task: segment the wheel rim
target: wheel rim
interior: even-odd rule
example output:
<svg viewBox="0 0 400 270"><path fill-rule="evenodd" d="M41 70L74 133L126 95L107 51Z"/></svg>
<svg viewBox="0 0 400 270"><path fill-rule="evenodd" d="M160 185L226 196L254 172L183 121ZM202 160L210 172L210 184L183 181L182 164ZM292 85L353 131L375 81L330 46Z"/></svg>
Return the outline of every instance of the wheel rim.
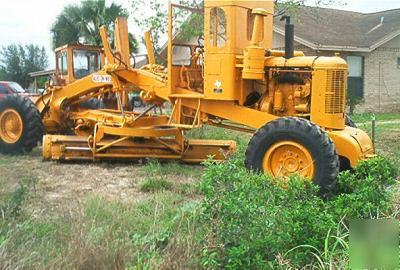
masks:
<svg viewBox="0 0 400 270"><path fill-rule="evenodd" d="M264 172L271 174L273 177L286 178L293 174L297 174L308 179L312 179L314 175L314 162L312 157L310 153L306 148L299 144L295 142L289 141L284 141L275 144L270 147L266 153L263 160L263 168Z"/></svg>
<svg viewBox="0 0 400 270"><path fill-rule="evenodd" d="M0 114L0 138L5 142L11 144L16 142L21 138L23 130L23 122L21 117L17 111L13 109L7 109Z"/></svg>

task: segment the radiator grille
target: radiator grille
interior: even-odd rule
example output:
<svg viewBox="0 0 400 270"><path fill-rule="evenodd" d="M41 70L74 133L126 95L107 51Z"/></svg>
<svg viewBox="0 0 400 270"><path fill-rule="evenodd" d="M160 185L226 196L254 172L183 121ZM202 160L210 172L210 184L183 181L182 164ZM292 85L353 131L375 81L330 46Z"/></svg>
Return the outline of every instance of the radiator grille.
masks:
<svg viewBox="0 0 400 270"><path fill-rule="evenodd" d="M325 113L330 114L344 113L345 109L345 102L346 80L346 72L343 70L331 70L327 72L327 86L325 98Z"/></svg>

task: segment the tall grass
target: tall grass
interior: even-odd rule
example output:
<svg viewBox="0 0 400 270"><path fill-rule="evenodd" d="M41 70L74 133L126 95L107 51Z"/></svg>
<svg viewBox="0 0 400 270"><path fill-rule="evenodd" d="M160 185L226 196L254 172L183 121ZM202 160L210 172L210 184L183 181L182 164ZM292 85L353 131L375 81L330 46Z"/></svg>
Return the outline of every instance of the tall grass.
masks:
<svg viewBox="0 0 400 270"><path fill-rule="evenodd" d="M181 197L169 192L155 194L146 200L138 203L122 203L109 201L100 197L92 197L86 201L78 211L57 216L50 220L27 213L19 221L10 219L11 224L7 231L2 234L2 240L0 247L0 269L15 269L19 268L30 269L66 269L150 269L163 268L168 269L172 265L177 264L171 259L163 259L169 255L174 256L179 253L181 266L191 264L189 258L194 252L193 220L195 213L194 204L183 201Z"/></svg>

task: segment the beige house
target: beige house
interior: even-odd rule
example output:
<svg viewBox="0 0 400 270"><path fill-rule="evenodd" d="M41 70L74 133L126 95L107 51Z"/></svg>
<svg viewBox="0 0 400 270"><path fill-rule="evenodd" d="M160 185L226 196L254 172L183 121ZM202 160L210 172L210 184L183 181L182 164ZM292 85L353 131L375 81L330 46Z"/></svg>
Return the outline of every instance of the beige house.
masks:
<svg viewBox="0 0 400 270"><path fill-rule="evenodd" d="M400 111L400 9L390 10L367 14L332 9L311 7L302 7L295 15L293 21L295 25L295 49L303 51L308 55L318 55L329 56L338 51L349 63L349 76L348 85L350 94L363 100L361 104L356 107L358 112L389 112ZM274 49L284 49L284 23L276 18L274 24L273 45Z"/></svg>

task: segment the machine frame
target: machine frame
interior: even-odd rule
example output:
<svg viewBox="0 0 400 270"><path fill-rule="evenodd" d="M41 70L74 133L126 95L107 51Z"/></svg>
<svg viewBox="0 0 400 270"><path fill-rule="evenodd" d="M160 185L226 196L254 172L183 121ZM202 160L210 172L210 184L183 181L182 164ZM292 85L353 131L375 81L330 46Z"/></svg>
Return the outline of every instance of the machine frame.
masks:
<svg viewBox="0 0 400 270"><path fill-rule="evenodd" d="M272 51L272 25L274 1L257 1L205 0L204 10L191 8L169 3L168 24L168 63L166 68L155 63L154 52L149 32L145 34L149 64L139 69L131 67L126 18L117 18L115 25L115 49L111 48L106 27L100 27L104 53L102 69L78 80L68 70L68 78L62 78L66 83L50 86L35 104L46 131L43 141L43 159L66 160L134 159L140 158L178 159L187 162L201 162L213 155L216 160L225 160L236 148L235 141L191 140L185 137L186 131L208 124L254 134L246 153L246 166L250 169L269 172L276 177L297 173L327 187L333 185L339 170L339 157L353 167L361 160L374 156L373 144L367 134L360 130L345 125L347 63L337 55L330 57L310 57L293 50L293 26L286 17L286 51ZM204 13L204 46L190 47L193 54L187 64L174 65L174 50L179 44L174 42L174 13L177 8L198 14ZM153 106L142 112L133 112L129 110L127 94L132 91L140 92L140 98ZM114 104L103 109L97 108L87 109L82 105L93 98L114 100ZM167 100L173 107L170 116L151 113L152 108L163 105ZM66 46L56 51L72 55L75 46ZM70 55L68 61L71 70L73 65Z"/></svg>

